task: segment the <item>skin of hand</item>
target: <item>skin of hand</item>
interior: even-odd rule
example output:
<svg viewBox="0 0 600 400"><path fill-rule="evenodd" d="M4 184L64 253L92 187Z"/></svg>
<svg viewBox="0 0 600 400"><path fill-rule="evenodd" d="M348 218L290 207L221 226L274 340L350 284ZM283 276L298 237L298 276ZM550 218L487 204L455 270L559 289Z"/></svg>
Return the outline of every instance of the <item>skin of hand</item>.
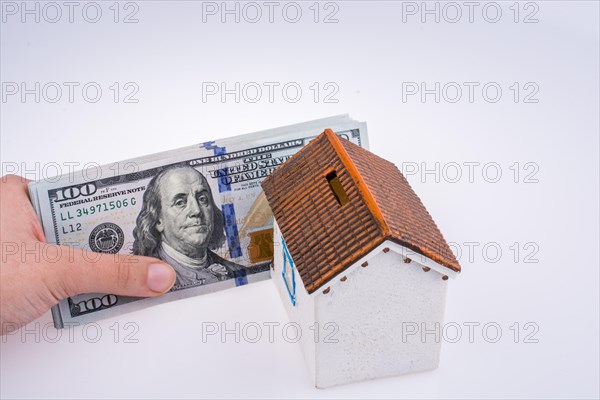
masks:
<svg viewBox="0 0 600 400"><path fill-rule="evenodd" d="M162 261L154 258L119 254L101 254L59 245L45 243L43 231L30 202L27 189L28 180L14 175L8 175L0 179L0 319L1 329L0 334L11 332L37 318L62 299L78 294L87 293L109 293L128 296L151 297L160 295L168 291L175 282L176 276L173 268Z"/></svg>

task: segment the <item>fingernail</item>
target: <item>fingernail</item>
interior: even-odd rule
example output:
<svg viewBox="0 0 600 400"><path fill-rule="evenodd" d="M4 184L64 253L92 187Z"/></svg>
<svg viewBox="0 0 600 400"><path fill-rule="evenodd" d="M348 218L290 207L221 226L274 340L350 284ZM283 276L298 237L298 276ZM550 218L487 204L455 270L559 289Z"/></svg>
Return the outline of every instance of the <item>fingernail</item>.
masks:
<svg viewBox="0 0 600 400"><path fill-rule="evenodd" d="M163 293L170 289L174 283L174 273L173 269L169 265L163 264L150 264L148 267L147 284L150 289L155 292Z"/></svg>

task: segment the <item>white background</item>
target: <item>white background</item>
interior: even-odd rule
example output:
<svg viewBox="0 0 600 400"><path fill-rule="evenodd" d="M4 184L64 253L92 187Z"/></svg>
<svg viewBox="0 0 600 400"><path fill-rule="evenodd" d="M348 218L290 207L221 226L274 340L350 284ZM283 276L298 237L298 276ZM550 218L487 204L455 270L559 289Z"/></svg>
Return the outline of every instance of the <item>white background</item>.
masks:
<svg viewBox="0 0 600 400"><path fill-rule="evenodd" d="M303 14L296 24L282 17L283 2L279 2L270 24L267 7L259 1L263 14L259 22L251 23L256 11L247 7L236 24L234 15L203 15L203 2L136 1L138 23L120 22L133 8L120 3L119 23L114 23L113 2L99 2L103 14L96 24L81 17L86 1L78 4L70 24L67 7L61 3L62 19L52 24L56 11L39 2L40 22L32 15L10 14L4 1L1 31L1 142L2 174L15 170L37 180L69 162L102 164L215 139L342 113L368 122L371 150L401 167L449 242L454 243L464 272L449 284L445 321L463 328L457 343L443 342L440 368L435 371L344 386L323 391L312 388L297 344L289 343L276 327L273 343L269 343L266 326L258 343L215 335L202 342L202 327L211 322L231 329L253 323L288 322L279 298L270 281L200 297L179 301L104 321L86 330L81 327L59 333L51 327L49 313L28 326L27 330L1 339L1 393L2 398L174 397L487 397L560 397L597 398L599 394L599 140L599 9L596 1L574 2L497 3L503 14L495 24L484 19L495 19L495 7L479 2L469 23L469 9L460 2L462 17L453 24L457 9L437 2L442 15L437 23L434 15L402 15L412 5L400 2L336 2L321 11L315 24L313 2L298 2ZM304 91L296 104L286 100L278 89L272 103L266 93L254 104L243 98L211 96L203 101L203 82L226 82L229 88L251 82L296 82ZM479 82L470 103L466 85L461 100L451 104L452 91L435 103L434 95L403 97L403 82L425 82L430 90L438 82ZM52 91L35 103L34 95L6 96L7 82L34 84L79 82L72 104L65 86L61 100L51 104ZM136 103L113 102L113 82L137 84ZM340 88L330 103L314 99L313 82L322 89L328 81ZM82 97L81 86L94 81L104 90L98 102L90 103ZM492 81L502 88L501 98L493 104L482 96L481 87ZM537 103L524 103L527 82L538 88ZM531 338L538 343L525 343L526 322L540 328ZM486 322L502 328L502 336L494 343L495 330L481 331ZM322 23L325 15L336 10L337 23ZM465 323L478 323L471 343ZM134 326L136 343L126 343L125 336ZM523 23L524 17L534 11L538 23ZM421 174L439 164L440 176ZM520 97L514 102L513 82L520 86ZM472 180L465 162L475 166ZM288 7L287 19L294 19L294 10ZM94 10L88 7L87 19L94 18ZM91 344L98 328L102 336ZM502 176L493 184L498 168ZM514 9L521 10L516 23Z"/></svg>

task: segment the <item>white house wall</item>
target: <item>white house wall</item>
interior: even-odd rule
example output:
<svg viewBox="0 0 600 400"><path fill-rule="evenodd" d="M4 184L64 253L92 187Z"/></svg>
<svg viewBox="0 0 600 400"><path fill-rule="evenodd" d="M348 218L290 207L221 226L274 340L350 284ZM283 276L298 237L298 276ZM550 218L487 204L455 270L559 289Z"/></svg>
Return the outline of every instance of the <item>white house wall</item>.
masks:
<svg viewBox="0 0 600 400"><path fill-rule="evenodd" d="M288 315L290 322L299 324L302 334L300 341L302 352L312 381L315 382L315 348L314 331L310 329L315 323L315 319L314 298L308 294L296 269L294 267L294 272L296 284L296 305L294 306L291 301L284 281L282 276L283 264L283 252L281 242L281 233L275 221L274 228L274 267L272 273L272 279L278 291Z"/></svg>
<svg viewBox="0 0 600 400"><path fill-rule="evenodd" d="M434 334L421 335L423 328L434 329L436 325L443 326L443 319L447 281L443 280L441 274L433 270L425 272L420 264L414 262L406 264L403 256L392 251L385 253L380 250L388 244L384 244L339 275L314 294L316 317L321 326L331 322L337 327L337 331L328 342L321 340L316 344L316 383L319 388L362 380L432 369L438 367L441 342ZM367 268L359 266L365 259L369 259ZM326 295L322 293L329 285L331 289ZM346 276L346 281L340 281L341 276ZM408 334L415 330L417 325L418 333Z"/></svg>

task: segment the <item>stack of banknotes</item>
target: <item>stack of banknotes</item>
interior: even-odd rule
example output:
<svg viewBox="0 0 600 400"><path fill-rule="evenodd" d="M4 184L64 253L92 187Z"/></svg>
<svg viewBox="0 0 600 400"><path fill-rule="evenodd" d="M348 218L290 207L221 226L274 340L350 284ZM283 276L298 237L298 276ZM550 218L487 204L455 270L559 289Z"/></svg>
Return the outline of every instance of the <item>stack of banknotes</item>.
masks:
<svg viewBox="0 0 600 400"><path fill-rule="evenodd" d="M346 114L223 139L213 140L200 136L198 144L187 147L114 163L90 170L84 170L45 180L33 182L29 185L30 198L43 228L47 242L103 253L143 255L161 258L175 268L177 279L173 289L165 295L154 298L128 297L102 293L83 294L65 299L52 309L55 327L90 322L172 300L190 297L269 279L273 252L273 217L259 184L264 178L326 128L362 147L368 148L366 123L351 120Z"/></svg>

